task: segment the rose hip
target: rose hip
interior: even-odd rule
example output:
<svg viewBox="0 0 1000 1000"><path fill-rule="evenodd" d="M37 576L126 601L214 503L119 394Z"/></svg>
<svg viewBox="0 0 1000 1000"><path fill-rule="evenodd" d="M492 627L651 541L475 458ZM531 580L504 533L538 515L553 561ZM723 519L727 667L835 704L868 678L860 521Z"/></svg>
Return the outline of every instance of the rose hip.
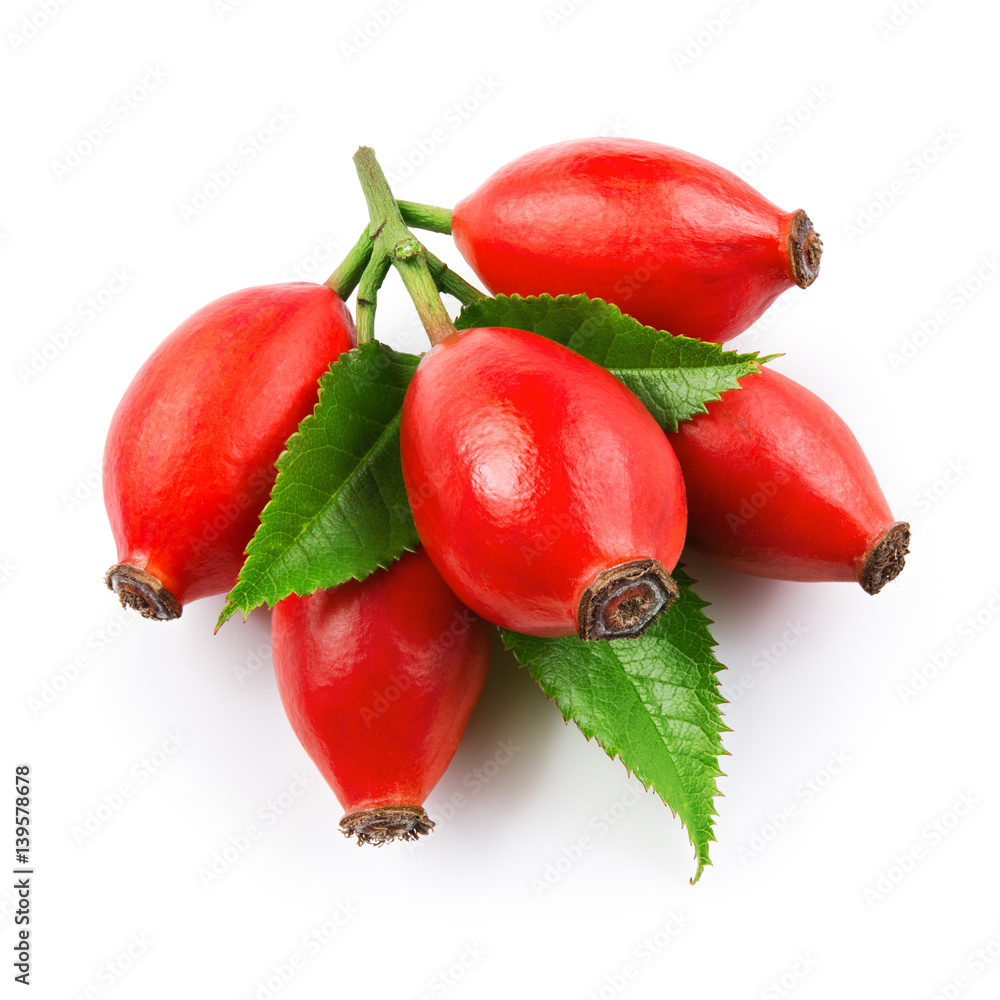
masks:
<svg viewBox="0 0 1000 1000"><path fill-rule="evenodd" d="M844 421L820 398L788 377L766 368L742 380L742 389L725 392L719 401L707 403L708 411L680 424L678 432L669 435L683 471L689 503L688 543L721 564L757 576L800 581L856 581L872 595L902 571L909 540L909 525L894 519L865 454Z"/></svg>
<svg viewBox="0 0 1000 1000"><path fill-rule="evenodd" d="M638 635L677 594L670 573L682 551L686 520L684 490L678 463L660 427L635 396L609 372L563 346L532 333L505 328L481 328L452 333L431 349L420 363L405 395L401 423L401 447L404 481L420 539L443 577L463 602L491 622L536 637L577 634L585 640Z"/></svg>
<svg viewBox="0 0 1000 1000"><path fill-rule="evenodd" d="M496 294L582 293L612 302L644 324L673 333L724 343L752 324L783 291L795 285L805 288L817 277L823 245L804 212L783 212L736 175L694 154L646 141L622 138L596 138L559 143L530 152L500 169L454 208L450 224L456 245L482 281Z"/></svg>
<svg viewBox="0 0 1000 1000"><path fill-rule="evenodd" d="M339 826L362 843L380 844L393 839L415 839L433 827L422 805L453 757L482 688L489 663L493 629L462 605L420 548L365 579L303 597L289 596L275 607L272 618L274 664L282 702L296 735L335 793L346 813Z"/></svg>
<svg viewBox="0 0 1000 1000"><path fill-rule="evenodd" d="M103 474L105 502L120 561L107 572L106 581L123 602L148 618L166 620L179 617L186 602L227 591L235 584L246 550L276 477L275 463L286 441L316 403L319 378L338 355L354 345L354 327L348 308L330 288L313 283L289 283L245 289L222 297L187 318L150 356L129 386L114 415L105 447Z"/></svg>

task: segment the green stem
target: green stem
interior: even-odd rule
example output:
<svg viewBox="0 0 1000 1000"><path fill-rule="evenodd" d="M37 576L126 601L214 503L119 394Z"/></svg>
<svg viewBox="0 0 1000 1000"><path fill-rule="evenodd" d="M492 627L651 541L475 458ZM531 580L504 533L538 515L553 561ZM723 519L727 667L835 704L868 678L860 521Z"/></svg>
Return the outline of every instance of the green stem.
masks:
<svg viewBox="0 0 1000 1000"><path fill-rule="evenodd" d="M367 266L372 253L372 243L367 228L347 256L324 283L328 287L332 289L343 301L347 300L360 280Z"/></svg>
<svg viewBox="0 0 1000 1000"><path fill-rule="evenodd" d="M370 261L361 278L358 290L356 317L357 333L356 342L358 346L371 342L374 338L374 326L378 291L391 265L391 261L380 246L374 246Z"/></svg>
<svg viewBox="0 0 1000 1000"><path fill-rule="evenodd" d="M439 290L451 295L460 301L464 307L488 297L485 293L463 279L446 264L425 248L425 252L428 264Z"/></svg>
<svg viewBox="0 0 1000 1000"><path fill-rule="evenodd" d="M398 201L398 206L401 216L406 224L413 227L449 235L452 231L452 210L444 208L406 201Z"/></svg>
<svg viewBox="0 0 1000 1000"><path fill-rule="evenodd" d="M427 262L426 251L405 225L385 177L371 148L361 146L353 157L369 210L371 223L369 232L375 244L389 257L399 273L413 301L431 343L436 344L456 330L442 302L433 276Z"/></svg>

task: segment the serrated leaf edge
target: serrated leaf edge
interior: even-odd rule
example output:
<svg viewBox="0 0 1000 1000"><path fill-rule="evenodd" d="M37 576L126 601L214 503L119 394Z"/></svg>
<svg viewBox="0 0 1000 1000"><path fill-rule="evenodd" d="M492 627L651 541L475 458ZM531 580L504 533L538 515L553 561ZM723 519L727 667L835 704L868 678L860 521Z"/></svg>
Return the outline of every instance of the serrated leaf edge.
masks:
<svg viewBox="0 0 1000 1000"><path fill-rule="evenodd" d="M311 412L304 417L296 430L286 441L286 446L275 462L278 474L267 503L261 511L258 526L244 550L244 555L249 556L255 540L263 525L265 515L275 502L274 495L285 472L286 461L308 426L317 420L316 415L329 379L333 377L335 365L342 363L346 356L359 349L356 347L331 363L328 369L318 379L317 399ZM242 621L246 622L250 613L257 607L264 606L270 608L274 605L263 596L247 607L237 601L231 600L231 595L245 582L239 577L237 582L229 593L214 630L216 632L239 610L242 614ZM376 452L393 429L398 428L402 411L398 411L373 444L358 460L354 467L355 470L362 465L368 457ZM329 508L333 500L341 494L349 480L345 479L338 490L332 493L310 524L314 523L322 513ZM292 548L307 531L306 524L282 551ZM397 355L416 357L393 349L374 341ZM380 568L389 568L381 560L376 560L376 565ZM404 551L411 552L415 550L404 545ZM354 573L348 579L361 579ZM258 596L261 590L257 586Z"/></svg>
<svg viewBox="0 0 1000 1000"><path fill-rule="evenodd" d="M499 629L503 649L512 654L519 667L527 670L548 700L554 704L566 723L572 722L588 743L593 739L610 758L621 763L629 777L634 775L648 793L653 783L647 782L637 770L631 768L621 759L620 751L612 753L596 733L588 735L579 722L564 710L557 694L550 693L534 673L530 662L522 662L514 648L507 643L507 635L511 630ZM708 844L717 843L714 819L720 815L714 806L714 800L725 795L718 788L716 779L728 776L716 763L711 770L715 789L710 798L710 808L705 814L708 824L705 841L704 856L687 823L680 819L695 854L696 872L689 881L692 885L698 882L706 867L713 864L708 852ZM693 586L697 581L686 574L679 563L673 572L679 585L688 591L691 603L704 620L706 627L715 623L701 610L710 604L694 591ZM712 729L718 742L717 753L722 756L732 755L721 743L721 734L733 731L725 722L720 710L717 724L713 724ZM654 793L666 805L673 819L679 819L679 811L662 795L654 789ZM644 704L630 674L621 667L622 671L635 692L637 702ZM712 652L713 667L710 672L717 674L726 668ZM719 700L713 703L719 706L730 703L718 689ZM719 645L709 630L710 650ZM657 736L662 742L662 737L657 729ZM671 757L677 752L670 750ZM627 642L632 640L617 640Z"/></svg>

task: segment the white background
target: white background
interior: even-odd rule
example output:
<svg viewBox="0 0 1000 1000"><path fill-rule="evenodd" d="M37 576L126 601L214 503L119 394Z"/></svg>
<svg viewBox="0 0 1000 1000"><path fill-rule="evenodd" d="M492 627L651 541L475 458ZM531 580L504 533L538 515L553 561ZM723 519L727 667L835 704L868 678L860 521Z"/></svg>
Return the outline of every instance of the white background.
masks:
<svg viewBox="0 0 1000 1000"><path fill-rule="evenodd" d="M6 467L0 552L4 640L2 770L12 813L14 764L33 765L33 987L42 998L398 996L628 998L996 997L1000 986L997 742L999 572L996 568L997 133L996 6L981 1L645 3L508 0L503 5L417 0L330 3L222 0L49 2L8 1L0 18L4 146L0 208L0 318ZM634 796L623 768L581 737L506 656L498 658L458 756L427 805L439 828L421 846L358 850L337 832L340 810L286 726L271 671L266 612L211 635L222 598L199 601L169 626L121 615L101 576L115 554L97 482L106 426L127 382L155 345L195 308L235 288L297 277L323 281L367 221L350 156L361 142L375 147L400 196L449 206L515 155L554 141L603 133L645 137L693 151L739 171L783 209L806 208L825 240L822 275L810 290L790 292L734 346L788 353L774 365L823 395L856 431L898 516L913 521L913 550L904 574L874 599L852 585L799 585L745 578L688 558L716 624L729 726L713 866L696 887L687 835L654 795ZM393 274L380 303L380 338L418 352L423 338ZM211 885L198 874L253 824L262 835ZM12 890L0 886L4 982L11 978ZM181 212L234 159L240 170L194 217ZM89 154L61 170L101 118L113 126ZM38 349L64 344L30 380L18 374ZM13 862L13 822L0 835L0 860ZM516 747L504 765L491 764L501 742ZM431 245L463 270L446 238ZM112 285L98 314L86 302Z"/></svg>

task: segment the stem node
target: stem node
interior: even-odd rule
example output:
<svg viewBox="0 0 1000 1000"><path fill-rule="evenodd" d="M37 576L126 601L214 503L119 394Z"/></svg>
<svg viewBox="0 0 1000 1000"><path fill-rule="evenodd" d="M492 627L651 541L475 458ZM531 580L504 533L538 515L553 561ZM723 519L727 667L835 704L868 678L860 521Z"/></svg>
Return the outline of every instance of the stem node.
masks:
<svg viewBox="0 0 1000 1000"><path fill-rule="evenodd" d="M440 298L437 286L420 243L407 228L381 168L372 149L362 146L353 157L368 207L372 226L378 226L373 242L395 265L417 310L418 314L432 344L438 343L456 330Z"/></svg>

